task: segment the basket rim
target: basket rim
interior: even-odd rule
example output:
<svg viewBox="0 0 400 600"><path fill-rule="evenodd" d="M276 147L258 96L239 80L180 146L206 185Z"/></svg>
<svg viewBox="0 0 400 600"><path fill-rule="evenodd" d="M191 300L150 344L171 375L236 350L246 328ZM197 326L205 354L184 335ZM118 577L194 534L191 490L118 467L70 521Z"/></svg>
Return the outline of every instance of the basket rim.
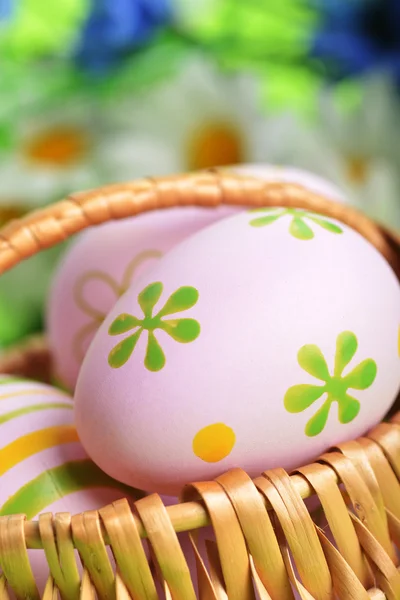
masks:
<svg viewBox="0 0 400 600"><path fill-rule="evenodd" d="M211 169L200 172L154 178L150 177L120 184L113 184L82 192L74 193L48 207L31 212L21 218L12 220L0 229L0 276L27 258L66 240L86 228L113 220L118 220L154 210L176 207L193 206L215 208L221 205L241 206L251 208L270 207L275 206L311 210L339 220L356 230L368 240L391 264L396 273L400 275L400 236L377 224L364 214L352 206L329 199L298 184L263 180L252 176L235 174L223 169Z"/></svg>
<svg viewBox="0 0 400 600"><path fill-rule="evenodd" d="M115 184L85 192L73 194L55 204L11 222L0 231L0 275L31 256L64 241L84 229L110 221L134 216L148 211L182 206L198 206L214 208L224 204L251 208L275 206L311 210L341 221L356 230L378 249L391 265L400 280L400 236L373 222L370 218L351 206L330 200L297 184L261 180L251 176L235 175L222 169L212 169L198 173L143 179L123 184ZM205 527L209 522L207 510L201 502L189 501L166 508L175 531L179 532ZM24 528L27 548L42 548L38 521L26 521ZM15 350L11 361L28 360L34 355L46 353L46 347L42 340L35 339L29 351L25 347L24 352ZM289 477L294 487L304 500L315 493L311 485L301 474L295 472ZM140 518L133 514L141 538L147 535ZM400 424L400 411L392 418L390 427L398 429ZM263 501L267 509L273 508L264 496ZM0 362L0 371L4 372L4 357ZM105 541L108 542L107 532L103 531ZM8 517L0 517L0 521Z"/></svg>

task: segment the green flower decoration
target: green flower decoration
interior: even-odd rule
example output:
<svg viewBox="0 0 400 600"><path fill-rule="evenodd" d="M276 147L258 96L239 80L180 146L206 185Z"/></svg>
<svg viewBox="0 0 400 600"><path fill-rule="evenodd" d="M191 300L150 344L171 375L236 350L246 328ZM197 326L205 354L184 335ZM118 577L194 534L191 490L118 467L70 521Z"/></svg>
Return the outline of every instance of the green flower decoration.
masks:
<svg viewBox="0 0 400 600"><path fill-rule="evenodd" d="M310 221L331 233L338 234L344 233L338 225L315 213L304 210L292 208L261 208L255 209L249 212L256 213L254 212L263 213L263 216L258 217L250 221L250 225L254 227L263 227L271 224L283 217L289 215L292 217L289 229L290 234L294 237L300 240L309 240L314 238L314 231L306 221Z"/></svg>
<svg viewBox="0 0 400 600"><path fill-rule="evenodd" d="M338 416L340 423L345 424L355 419L360 409L360 402L347 393L349 389L358 390L364 390L370 387L376 378L377 368L375 361L369 358L361 362L345 376L342 375L344 370L353 358L357 350L358 342L354 333L346 331L338 335L336 342L336 351L333 375L330 375L326 361L319 347L311 344L303 346L298 353L298 362L302 369L314 377L324 382L323 385L300 384L289 388L285 395L284 404L287 411L291 413L298 413L307 409L326 393L326 398L322 405L308 422L305 429L306 435L312 437L321 433L326 425L332 403L337 401L338 407Z"/></svg>
<svg viewBox="0 0 400 600"><path fill-rule="evenodd" d="M138 296L138 301L144 315L142 319L127 313L120 314L110 325L108 333L112 336L120 335L130 331L135 331L116 345L109 354L108 361L111 368L119 368L127 362L134 350L143 331L148 331L148 341L144 364L147 369L155 372L161 370L164 366L166 361L164 353L155 335L156 329L161 329L169 335L176 341L182 343L188 343L193 341L200 335L200 324L195 320L190 318L163 320L163 317L190 309L197 303L199 295L197 290L193 287L187 286L181 287L172 294L158 313L153 316L153 310L160 298L163 290L163 284L158 281L147 286Z"/></svg>

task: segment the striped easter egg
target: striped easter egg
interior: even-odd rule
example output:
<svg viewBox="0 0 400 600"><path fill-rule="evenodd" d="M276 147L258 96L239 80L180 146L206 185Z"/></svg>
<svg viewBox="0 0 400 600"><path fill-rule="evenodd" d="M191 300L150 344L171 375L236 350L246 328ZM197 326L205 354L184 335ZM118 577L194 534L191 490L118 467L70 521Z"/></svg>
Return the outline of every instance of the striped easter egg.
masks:
<svg viewBox="0 0 400 600"><path fill-rule="evenodd" d="M115 481L100 470L89 458L79 441L73 422L73 401L69 395L53 387L32 381L6 376L0 376L0 516L25 513L28 519L33 519L42 512L67 512L75 514L91 509L96 509L123 497L134 500L139 497L141 493ZM43 552L31 551L30 556L32 567L40 589L44 585L48 572Z"/></svg>

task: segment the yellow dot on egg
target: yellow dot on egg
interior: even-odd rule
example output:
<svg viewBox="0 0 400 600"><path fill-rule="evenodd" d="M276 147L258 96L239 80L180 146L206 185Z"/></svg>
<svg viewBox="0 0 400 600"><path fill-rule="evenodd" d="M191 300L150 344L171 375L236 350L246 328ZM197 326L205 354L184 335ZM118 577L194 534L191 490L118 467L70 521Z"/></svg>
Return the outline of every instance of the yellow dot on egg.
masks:
<svg viewBox="0 0 400 600"><path fill-rule="evenodd" d="M220 461L227 457L231 452L235 444L236 438L234 431L228 426L222 423L217 423L207 426L198 431L193 440L193 451L196 456L202 460L209 463L215 463Z"/></svg>

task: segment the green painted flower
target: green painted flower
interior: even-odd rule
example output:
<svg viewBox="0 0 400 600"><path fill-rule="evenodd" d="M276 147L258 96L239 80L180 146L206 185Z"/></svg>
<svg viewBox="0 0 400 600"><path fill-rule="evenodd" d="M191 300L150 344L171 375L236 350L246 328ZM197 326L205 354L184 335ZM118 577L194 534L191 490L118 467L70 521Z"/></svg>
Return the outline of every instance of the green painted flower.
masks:
<svg viewBox="0 0 400 600"><path fill-rule="evenodd" d="M146 368L151 371L160 371L164 366L166 361L164 353L155 335L156 329L161 329L169 335L176 341L182 343L188 343L194 341L200 334L200 325L196 320L189 318L163 320L163 317L190 309L197 303L199 295L197 290L193 287L187 286L181 287L172 294L158 313L153 316L153 310L160 298L163 290L163 284L158 281L147 286L138 296L138 301L144 315L142 319L127 313L120 314L110 325L108 333L112 336L120 335L129 331L134 332L117 344L109 354L108 361L111 367L118 368L122 366L127 362L134 350L141 335L144 330L148 331L148 337L147 348L144 363Z"/></svg>
<svg viewBox="0 0 400 600"><path fill-rule="evenodd" d="M353 368L347 375L343 376L343 371L353 358L357 350L358 342L354 333L346 331L338 335L336 342L336 351L333 375L330 375L326 361L319 347L311 344L303 346L298 353L298 362L302 369L314 377L322 381L323 385L300 384L289 388L285 395L284 404L287 411L291 413L298 413L307 409L325 394L325 399L322 405L308 422L305 429L306 435L312 437L322 432L326 424L332 403L337 401L338 407L338 416L340 423L344 424L352 421L358 415L360 408L360 402L347 393L349 389L358 390L365 390L373 384L377 373L377 365L373 359L366 359Z"/></svg>
<svg viewBox="0 0 400 600"><path fill-rule="evenodd" d="M310 221L328 231L335 234L340 234L344 232L338 225L315 213L304 210L293 208L262 208L249 211L253 213L258 212L264 215L250 220L250 225L254 227L263 227L273 223L282 217L289 215L292 217L289 229L290 234L294 237L300 240L309 240L314 238L314 232L307 222Z"/></svg>

